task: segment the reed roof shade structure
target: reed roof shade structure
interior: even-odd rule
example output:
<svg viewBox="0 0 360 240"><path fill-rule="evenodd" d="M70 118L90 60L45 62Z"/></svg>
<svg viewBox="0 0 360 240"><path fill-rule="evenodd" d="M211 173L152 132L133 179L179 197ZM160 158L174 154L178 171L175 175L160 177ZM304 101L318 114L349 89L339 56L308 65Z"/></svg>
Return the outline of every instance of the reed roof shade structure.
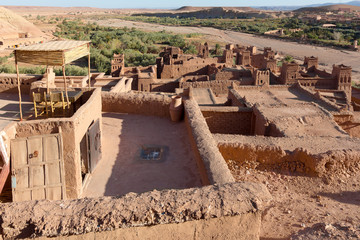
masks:
<svg viewBox="0 0 360 240"><path fill-rule="evenodd" d="M90 50L89 41L74 41L69 40L65 41L53 41L41 44L32 45L28 46L20 47L14 50L15 52L16 61L31 64L37 65L60 66L70 63L78 59L90 54Z"/></svg>
<svg viewBox="0 0 360 240"><path fill-rule="evenodd" d="M37 65L58 66L62 66L64 82L65 92L68 105L69 103L67 91L67 86L65 72L65 65L83 57L88 55L88 73L89 77L88 82L90 88L91 81L90 70L90 41L61 40L62 41L51 41L46 43L42 43L33 45L20 47L14 50L15 58L15 63L17 74L18 89L19 95L20 118L22 121L21 95L20 82L18 64L19 62ZM49 93L49 86L46 91Z"/></svg>

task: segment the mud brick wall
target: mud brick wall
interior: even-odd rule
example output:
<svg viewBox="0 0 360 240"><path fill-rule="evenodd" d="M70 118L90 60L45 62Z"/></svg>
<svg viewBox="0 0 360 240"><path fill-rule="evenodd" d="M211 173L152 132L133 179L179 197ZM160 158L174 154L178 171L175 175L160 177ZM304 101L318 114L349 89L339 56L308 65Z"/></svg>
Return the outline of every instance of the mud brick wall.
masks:
<svg viewBox="0 0 360 240"><path fill-rule="evenodd" d="M0 92L10 92L10 93L14 92L18 92L17 75L15 74L0 74ZM43 76L41 75L30 75L20 74L20 79L21 89L22 93L27 94L31 93L30 92L31 83L41 80Z"/></svg>
<svg viewBox="0 0 360 240"><path fill-rule="evenodd" d="M170 118L169 108L171 101L170 96L161 94L136 92L134 93L114 93L102 92L102 112L115 112L135 114L155 116Z"/></svg>
<svg viewBox="0 0 360 240"><path fill-rule="evenodd" d="M213 137L218 144L219 149L224 159L234 161L242 164L247 162L251 163L259 169L277 169L288 170L292 172L296 172L310 176L327 176L339 174L344 171L355 172L359 171L360 167L359 160L360 156L360 152L358 148L358 139L347 137L315 137L311 136L303 137L284 137L278 138L274 137L233 135L225 134L214 134ZM331 150L324 148L311 146L303 147L305 143L320 144L327 143Z"/></svg>
<svg viewBox="0 0 360 240"><path fill-rule="evenodd" d="M211 132L212 133L232 134L251 135L253 134L252 129L252 122L253 116L252 109L236 107L201 107L201 110L204 117Z"/></svg>
<svg viewBox="0 0 360 240"><path fill-rule="evenodd" d="M99 119L101 124L101 89L97 88L91 92L91 96L87 100L75 113L71 118L53 118L38 120L31 120L19 122L16 125L16 133L15 138L23 138L31 136L47 134L59 133L59 127L61 129L63 140L63 154L66 186L67 198L72 199L80 197L82 190L81 165L80 146L81 139L82 139L91 123ZM88 93L84 92L84 94L90 94Z"/></svg>
<svg viewBox="0 0 360 240"><path fill-rule="evenodd" d="M263 184L250 183L234 183L179 190L174 189L158 191L156 190L140 194L130 193L120 197L83 198L75 200L57 201L48 201L44 200L15 203L0 204L0 239L17 239L41 237L45 239L54 237L72 239L160 239L185 239L192 239L195 235L197 239L238 239L254 240L260 238L261 215L271 199L271 195Z"/></svg>
<svg viewBox="0 0 360 240"><path fill-rule="evenodd" d="M202 181L203 185L214 184L221 184L235 181L223 158L220 153L216 143L208 127L199 107L197 103L194 99L184 100L185 116L185 123L188 131L189 137L189 141L194 152L196 157L196 161L198 166Z"/></svg>
<svg viewBox="0 0 360 240"><path fill-rule="evenodd" d="M216 95L223 94L227 94L230 86L232 86L232 83L239 84L239 81L231 80L225 80L227 81L219 80L211 80L211 81L191 82L186 82L180 83L180 88L189 88L190 86L194 88L210 88L213 92Z"/></svg>
<svg viewBox="0 0 360 240"><path fill-rule="evenodd" d="M179 88L179 82L173 81L174 82L162 83L151 83L151 92L163 92L174 93L176 88Z"/></svg>
<svg viewBox="0 0 360 240"><path fill-rule="evenodd" d="M230 91L229 89L228 95L228 99L231 105L231 106L246 107L246 105L244 101L243 101L241 96L240 96L238 92L233 89L231 89Z"/></svg>
<svg viewBox="0 0 360 240"><path fill-rule="evenodd" d="M224 72L219 72L216 74L215 75L215 80L239 80L241 73L240 71L222 71Z"/></svg>

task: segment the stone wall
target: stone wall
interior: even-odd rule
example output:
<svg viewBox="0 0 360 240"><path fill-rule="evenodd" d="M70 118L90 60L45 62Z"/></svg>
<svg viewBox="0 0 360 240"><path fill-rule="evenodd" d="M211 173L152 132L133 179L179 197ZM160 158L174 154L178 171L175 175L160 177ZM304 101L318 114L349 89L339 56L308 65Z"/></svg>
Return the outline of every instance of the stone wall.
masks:
<svg viewBox="0 0 360 240"><path fill-rule="evenodd" d="M209 128L212 133L235 134L248 135L253 135L253 128L252 124L253 116L253 112L251 108L229 107L202 107L200 108Z"/></svg>
<svg viewBox="0 0 360 240"><path fill-rule="evenodd" d="M29 201L25 203L14 203L0 204L0 228L1 236L6 239L44 237L42 238L63 237L70 239L132 239L147 238L180 239L194 238L199 239L259 239L260 235L261 215L271 197L265 186L261 184L251 183L230 183L222 185L217 185L181 190L168 190L147 192L142 194L130 193L121 197L112 197L90 198L62 201Z"/></svg>

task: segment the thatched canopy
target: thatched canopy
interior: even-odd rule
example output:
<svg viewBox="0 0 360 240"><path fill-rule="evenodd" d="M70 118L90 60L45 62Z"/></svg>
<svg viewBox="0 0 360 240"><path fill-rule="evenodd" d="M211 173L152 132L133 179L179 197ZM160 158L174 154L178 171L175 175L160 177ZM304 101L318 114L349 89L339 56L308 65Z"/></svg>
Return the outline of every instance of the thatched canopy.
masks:
<svg viewBox="0 0 360 240"><path fill-rule="evenodd" d="M88 73L89 77L88 81L89 89L91 85L90 64L90 41L82 41L66 40L64 41L53 41L45 43L21 47L14 50L15 58L15 63L17 75L17 81L19 96L20 120L22 120L21 94L19 72L18 64L19 62L37 65L58 66L62 66L63 71L63 75L65 90L66 100L69 108L69 102L67 89L67 85L65 73L65 65L83 57L88 55ZM49 84L47 87L47 91L49 94Z"/></svg>
<svg viewBox="0 0 360 240"><path fill-rule="evenodd" d="M89 41L82 41L67 40L63 41L53 41L41 44L32 45L28 46L20 47L14 50L15 54L16 61L26 63L37 65L62 66L80 58L86 56L90 54L90 50Z"/></svg>

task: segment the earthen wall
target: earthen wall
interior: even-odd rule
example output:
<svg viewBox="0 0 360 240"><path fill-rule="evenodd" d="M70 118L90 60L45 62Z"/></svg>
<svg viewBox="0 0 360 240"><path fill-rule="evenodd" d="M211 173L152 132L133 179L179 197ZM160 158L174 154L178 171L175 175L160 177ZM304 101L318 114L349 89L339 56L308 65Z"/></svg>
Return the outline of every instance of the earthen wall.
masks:
<svg viewBox="0 0 360 240"><path fill-rule="evenodd" d="M220 80L211 80L211 81L191 82L184 82L180 83L180 88L187 88L191 86L191 87L196 88L209 88L213 91L215 95L223 94L227 94L229 87L233 86L231 85L234 84L239 85L240 82L239 81L231 80L224 81Z"/></svg>
<svg viewBox="0 0 360 240"><path fill-rule="evenodd" d="M69 201L29 201L25 203L16 203L0 204L1 237L5 239L26 238L32 238L39 237L43 239L54 237L70 239L126 239L151 238L180 239L196 237L198 239L259 239L262 213L271 198L270 194L264 185L255 183L230 183L191 189L155 191L138 194L132 193L119 197L88 198Z"/></svg>
<svg viewBox="0 0 360 240"><path fill-rule="evenodd" d="M192 99L184 100L185 114L185 122L188 130L189 138L192 148L196 156L197 162L198 167L201 174L202 183L205 185L218 183L219 184L231 182L235 181L222 156L217 148L217 144L213 138L199 107L196 101Z"/></svg>
<svg viewBox="0 0 360 240"><path fill-rule="evenodd" d="M95 89L91 94L87 100L76 112L71 118L51 118L44 120L30 120L17 123L15 138L23 138L31 136L57 133L61 130L63 141L63 153L65 176L67 198L79 198L81 194L82 190L81 165L80 154L80 142L92 122L98 119L101 121L101 89Z"/></svg>
<svg viewBox="0 0 360 240"><path fill-rule="evenodd" d="M252 109L247 108L233 107L200 107L200 108L209 128L211 133L234 134L248 135L252 135L253 132L252 121L253 116Z"/></svg>
<svg viewBox="0 0 360 240"><path fill-rule="evenodd" d="M15 74L0 74L0 92L9 92L13 93L18 92L17 75ZM21 89L22 93L27 94L31 93L30 92L31 85L33 82L41 80L43 76L41 75L30 75L20 74L20 79Z"/></svg>
<svg viewBox="0 0 360 240"><path fill-rule="evenodd" d="M167 95L151 93L132 92L128 93L112 93L102 92L102 112L116 112L136 114L157 116L161 117L170 118L169 108L171 100L171 98Z"/></svg>
<svg viewBox="0 0 360 240"><path fill-rule="evenodd" d="M245 101L241 101L241 97L238 93L238 92L232 89L230 89L228 93L228 99L232 107L233 106L242 107L246 107L245 103L243 102Z"/></svg>
<svg viewBox="0 0 360 240"><path fill-rule="evenodd" d="M179 88L179 82L177 81L174 81L170 82L159 82L151 83L151 92L163 92L174 93L176 88Z"/></svg>
<svg viewBox="0 0 360 240"><path fill-rule="evenodd" d="M218 143L219 149L224 159L234 161L239 164L248 163L258 169L281 169L287 171L301 173L310 176L328 176L339 172L351 170L352 171L359 170L359 163L360 155L359 151L354 151L351 146L347 149L337 149L321 151L307 150L309 149L281 146L292 142L291 146L300 146L304 145L304 141L310 142L315 141L327 141L331 138L318 138L307 137L306 141L303 138L291 137L280 138L276 140L270 137L257 137L257 141L250 136L239 136L219 134L215 134L214 137ZM249 141L243 138L250 138L253 139ZM343 141L349 141L349 139L344 138Z"/></svg>

